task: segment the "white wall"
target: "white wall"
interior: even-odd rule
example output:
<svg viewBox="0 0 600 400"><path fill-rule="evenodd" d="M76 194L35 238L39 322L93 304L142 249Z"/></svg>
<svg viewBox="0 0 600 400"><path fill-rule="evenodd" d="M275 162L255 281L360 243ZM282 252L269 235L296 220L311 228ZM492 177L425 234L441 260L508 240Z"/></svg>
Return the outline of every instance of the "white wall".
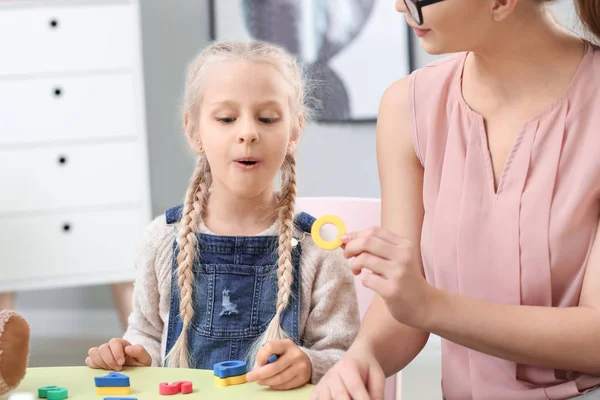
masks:
<svg viewBox="0 0 600 400"><path fill-rule="evenodd" d="M158 215L171 206L181 203L193 168L193 159L182 134L178 109L187 62L209 42L208 0L143 0L141 4L144 60L152 200L154 214ZM302 195L379 196L375 154L374 129L373 122L355 125L344 125L310 126L305 130L298 159L299 189ZM86 311L93 310L100 315L110 315L112 304L109 288L103 286L56 291L52 290L20 293L17 299L17 309L37 310L36 316L49 309ZM116 319L112 320L111 327L116 326Z"/></svg>

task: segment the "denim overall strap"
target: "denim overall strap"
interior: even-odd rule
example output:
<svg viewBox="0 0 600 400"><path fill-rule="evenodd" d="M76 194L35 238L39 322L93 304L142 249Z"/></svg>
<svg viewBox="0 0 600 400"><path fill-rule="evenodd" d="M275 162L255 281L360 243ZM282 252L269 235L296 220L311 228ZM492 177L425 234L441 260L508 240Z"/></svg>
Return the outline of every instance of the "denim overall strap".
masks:
<svg viewBox="0 0 600 400"><path fill-rule="evenodd" d="M295 217L294 222L295 226L300 230L307 233L311 232L312 225L313 225L316 219L312 216L304 212L301 212ZM167 224L172 224L178 222L182 217L183 205L179 205L169 209L165 212L165 216Z"/></svg>
<svg viewBox="0 0 600 400"><path fill-rule="evenodd" d="M197 256L193 266L194 282L193 304L194 314L188 330L188 344L191 368L212 369L213 364L226 360L245 359L251 346L265 330L274 315L278 289L277 280L278 236L220 236L197 233L198 241ZM282 314L281 325L293 341L300 345L300 275L301 241L292 250L293 281L289 304ZM177 283L177 265L178 245L173 241L171 296L166 348L167 353L173 346L182 329L182 324L179 314L179 289ZM303 213L297 216L294 222L300 231L309 232L315 218ZM167 223L171 224L180 221L182 206L170 209L166 213Z"/></svg>

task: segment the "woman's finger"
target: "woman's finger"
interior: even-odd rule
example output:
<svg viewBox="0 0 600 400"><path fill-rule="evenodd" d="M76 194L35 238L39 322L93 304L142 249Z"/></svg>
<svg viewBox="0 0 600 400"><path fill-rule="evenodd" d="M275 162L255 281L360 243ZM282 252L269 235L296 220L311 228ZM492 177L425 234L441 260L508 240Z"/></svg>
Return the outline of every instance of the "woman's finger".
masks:
<svg viewBox="0 0 600 400"><path fill-rule="evenodd" d="M399 244L406 240L402 237L386 229L379 227L375 227L370 229L359 231L351 232L347 233L340 238L344 244L349 242L355 240L368 236L374 236L379 238L389 243L394 245Z"/></svg>
<svg viewBox="0 0 600 400"><path fill-rule="evenodd" d="M363 277L362 282L363 286L374 291L375 292L384 299L387 299L391 294L390 281L378 275L374 274L367 274Z"/></svg>
<svg viewBox="0 0 600 400"><path fill-rule="evenodd" d="M339 374L335 374L337 375L333 376L329 383L329 391L331 398L336 400L338 399L347 400L351 400L350 394L342 378ZM347 372L349 371L344 371Z"/></svg>
<svg viewBox="0 0 600 400"><path fill-rule="evenodd" d="M347 258L351 258L365 252L369 253L384 259L390 260L394 258L398 250L398 246L373 235L366 236L363 236L354 240L347 242L344 249L344 256Z"/></svg>
<svg viewBox="0 0 600 400"><path fill-rule="evenodd" d="M384 400L385 388L385 376L382 370L378 366L371 364L369 367L367 381L367 386L369 393L369 398L375 400Z"/></svg>
<svg viewBox="0 0 600 400"><path fill-rule="evenodd" d="M353 274L358 275L361 273L362 269L367 269L371 271L376 274L380 275L385 278L388 279L393 269L398 267L389 261L369 253L361 253L351 261L350 266L351 270Z"/></svg>

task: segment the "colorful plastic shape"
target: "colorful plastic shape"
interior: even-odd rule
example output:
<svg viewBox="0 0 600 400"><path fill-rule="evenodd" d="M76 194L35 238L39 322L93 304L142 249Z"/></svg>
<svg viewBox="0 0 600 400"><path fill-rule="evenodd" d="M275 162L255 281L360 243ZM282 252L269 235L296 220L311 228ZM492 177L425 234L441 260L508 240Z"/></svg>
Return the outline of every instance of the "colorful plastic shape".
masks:
<svg viewBox="0 0 600 400"><path fill-rule="evenodd" d="M49 390L58 389L58 387L56 386L43 386L45 387L40 387L38 390L38 397L41 398L47 398L47 393Z"/></svg>
<svg viewBox="0 0 600 400"><path fill-rule="evenodd" d="M178 382L174 382L170 384L165 382L159 384L159 394L164 395L172 395L180 393L184 394L188 394L193 392L193 387L192 382L188 381L180 381Z"/></svg>
<svg viewBox="0 0 600 400"><path fill-rule="evenodd" d="M237 376L233 376L225 378L224 379L217 376L214 376L214 381L216 385L223 387L234 385L236 385L243 384L247 382L246 378L246 374L242 374L244 375Z"/></svg>
<svg viewBox="0 0 600 400"><path fill-rule="evenodd" d="M112 372L105 376L95 377L95 387L125 387L130 386L130 378L126 375L116 372Z"/></svg>
<svg viewBox="0 0 600 400"><path fill-rule="evenodd" d="M278 359L278 355L274 354L273 354L268 357L267 362L270 364L276 362Z"/></svg>
<svg viewBox="0 0 600 400"><path fill-rule="evenodd" d="M131 388L129 387L96 387L96 391L97 395L114 395L118 396L123 395L127 395L131 394Z"/></svg>
<svg viewBox="0 0 600 400"><path fill-rule="evenodd" d="M247 373L247 363L243 361L237 360L230 361L226 361L218 363L213 365L214 372L214 376L223 379L230 377L238 376L243 375Z"/></svg>
<svg viewBox="0 0 600 400"><path fill-rule="evenodd" d="M323 249L328 250L333 250L341 246L342 242L340 238L346 233L346 227L343 221L339 217L332 215L326 215L317 219L313 224L311 228L311 235L313 240L317 246ZM327 224L331 224L335 226L338 230L337 237L331 241L327 241L321 237L321 228Z"/></svg>
<svg viewBox="0 0 600 400"><path fill-rule="evenodd" d="M66 388L54 386L45 386L38 389L38 398L44 398L50 400L63 400L68 398L68 391Z"/></svg>

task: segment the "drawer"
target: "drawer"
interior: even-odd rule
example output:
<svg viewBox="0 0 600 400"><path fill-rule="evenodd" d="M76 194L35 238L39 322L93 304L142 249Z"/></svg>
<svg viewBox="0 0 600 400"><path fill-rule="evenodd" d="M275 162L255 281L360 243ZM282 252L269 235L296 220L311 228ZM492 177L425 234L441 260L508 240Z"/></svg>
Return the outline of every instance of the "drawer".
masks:
<svg viewBox="0 0 600 400"><path fill-rule="evenodd" d="M28 149L0 149L0 215L10 213L32 211L41 211L121 204L126 203L140 203L145 197L147 185L143 165L143 150L138 141L130 143L100 144L81 146L71 146Z"/></svg>
<svg viewBox="0 0 600 400"><path fill-rule="evenodd" d="M108 274L112 271L134 269L135 253L147 220L140 209L118 209L102 211L79 213L64 213L52 215L17 217L0 217L0 252L3 260L2 281L16 281L29 280L33 283L52 278L70 279L72 275Z"/></svg>
<svg viewBox="0 0 600 400"><path fill-rule="evenodd" d="M0 80L0 146L8 144L44 142L60 140L79 140L134 136L139 135L140 126L135 124L141 117L135 105L135 89L132 74L125 74L61 78L14 80Z"/></svg>
<svg viewBox="0 0 600 400"><path fill-rule="evenodd" d="M3 8L0 13L0 74L15 75L122 68L132 68L141 51L137 39L139 35L135 7L131 4L110 4L110 5L27 7Z"/></svg>

